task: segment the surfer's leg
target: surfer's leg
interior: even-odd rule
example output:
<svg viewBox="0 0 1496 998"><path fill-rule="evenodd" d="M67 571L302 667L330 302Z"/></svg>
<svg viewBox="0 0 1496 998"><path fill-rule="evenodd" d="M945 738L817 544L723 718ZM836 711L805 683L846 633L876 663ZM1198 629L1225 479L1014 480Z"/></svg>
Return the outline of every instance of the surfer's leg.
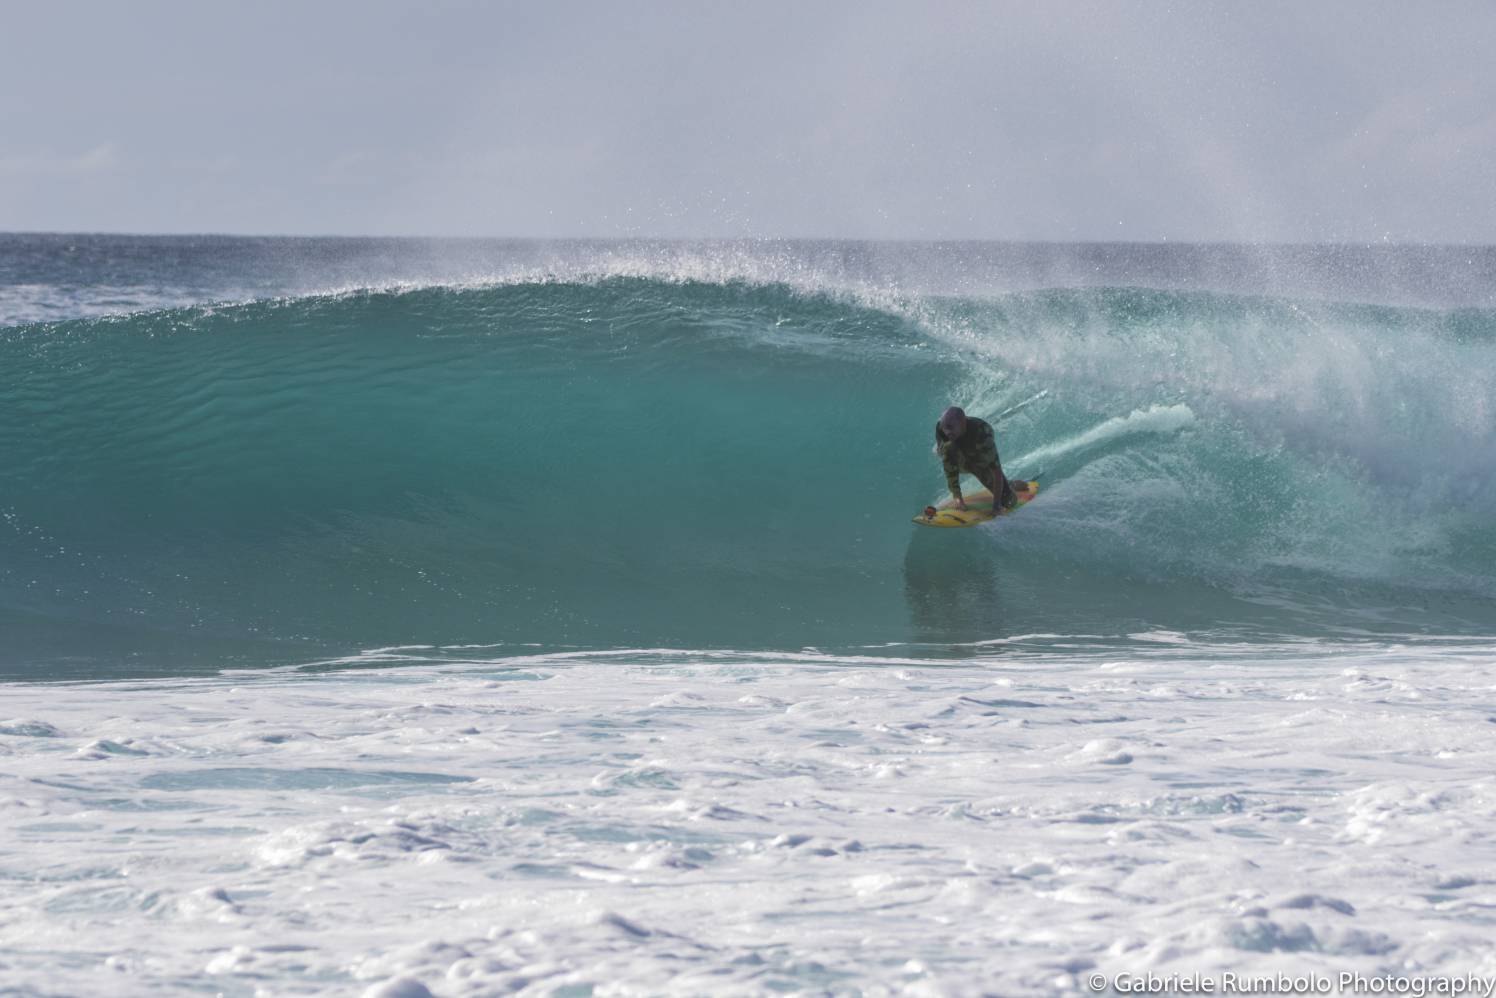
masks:
<svg viewBox="0 0 1496 998"><path fill-rule="evenodd" d="M1000 485L995 479L992 466L987 466L971 469L970 473L977 479L980 484L992 494L995 508L1001 497Z"/></svg>
<svg viewBox="0 0 1496 998"><path fill-rule="evenodd" d="M993 495L995 508L1012 509L1017 503L1017 496L1004 474L999 461L985 469L983 474L978 476Z"/></svg>
<svg viewBox="0 0 1496 998"><path fill-rule="evenodd" d="M1016 507L1018 498L1001 465L1001 460L994 446L994 471L997 478L1002 482L1002 497L1001 501L1004 508L1009 509ZM999 494L994 491L994 495Z"/></svg>
<svg viewBox="0 0 1496 998"><path fill-rule="evenodd" d="M969 470L990 491L994 498L994 511L1001 509L1010 509L1017 505L1017 497L1004 475L999 454L994 440L988 439L973 457L975 466Z"/></svg>

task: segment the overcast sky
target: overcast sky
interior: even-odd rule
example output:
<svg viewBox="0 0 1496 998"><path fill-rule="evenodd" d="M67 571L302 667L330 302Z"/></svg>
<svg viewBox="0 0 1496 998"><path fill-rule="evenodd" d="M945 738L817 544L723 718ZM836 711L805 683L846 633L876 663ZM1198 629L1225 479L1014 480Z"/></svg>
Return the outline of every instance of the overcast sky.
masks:
<svg viewBox="0 0 1496 998"><path fill-rule="evenodd" d="M508 236L747 236L995 239L1496 242L1496 3L1463 3L794 3L219 2L0 2L0 230Z"/></svg>

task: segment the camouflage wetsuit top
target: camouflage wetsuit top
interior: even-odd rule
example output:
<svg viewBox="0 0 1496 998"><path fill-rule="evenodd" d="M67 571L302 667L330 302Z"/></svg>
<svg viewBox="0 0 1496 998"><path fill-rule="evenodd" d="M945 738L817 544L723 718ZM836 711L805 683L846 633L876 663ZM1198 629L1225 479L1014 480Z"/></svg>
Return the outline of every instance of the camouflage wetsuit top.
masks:
<svg viewBox="0 0 1496 998"><path fill-rule="evenodd" d="M949 440L937 421L935 429L937 451L942 459L948 486L953 496L960 496L959 476L963 472L973 475L996 496L1001 496L1005 505L1011 505L1012 492L1002 472L993 429L986 421L973 417L967 417L964 431L956 441Z"/></svg>

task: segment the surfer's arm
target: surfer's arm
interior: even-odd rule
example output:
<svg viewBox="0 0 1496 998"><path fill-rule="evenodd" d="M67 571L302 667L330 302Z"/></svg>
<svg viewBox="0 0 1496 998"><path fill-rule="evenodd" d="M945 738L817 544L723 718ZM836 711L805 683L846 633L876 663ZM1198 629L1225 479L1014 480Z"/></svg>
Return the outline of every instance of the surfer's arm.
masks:
<svg viewBox="0 0 1496 998"><path fill-rule="evenodd" d="M959 481L960 473L959 467L948 458L944 458L943 463L949 492L959 505L964 502Z"/></svg>
<svg viewBox="0 0 1496 998"><path fill-rule="evenodd" d="M959 508L964 509L965 505L959 482L960 468L953 455L953 448L937 422L935 430L935 451L941 457L949 491Z"/></svg>

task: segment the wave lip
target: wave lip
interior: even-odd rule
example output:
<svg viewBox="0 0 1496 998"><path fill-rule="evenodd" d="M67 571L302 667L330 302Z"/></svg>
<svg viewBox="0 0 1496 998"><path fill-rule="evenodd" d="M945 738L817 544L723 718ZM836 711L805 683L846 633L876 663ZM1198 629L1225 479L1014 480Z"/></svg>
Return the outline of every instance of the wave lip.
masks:
<svg viewBox="0 0 1496 998"><path fill-rule="evenodd" d="M1313 301L1354 301L1399 307L1480 311L1496 308L1496 246L1255 246L1251 245L874 242L823 240L469 240L188 236L178 237L0 233L0 327L213 302L234 302L304 296L338 290L501 285L545 281L567 283L622 278L667 282L782 284L809 293L847 293L864 301L891 306L937 297L977 299L1055 289L1154 288L1174 293L1221 293Z"/></svg>

